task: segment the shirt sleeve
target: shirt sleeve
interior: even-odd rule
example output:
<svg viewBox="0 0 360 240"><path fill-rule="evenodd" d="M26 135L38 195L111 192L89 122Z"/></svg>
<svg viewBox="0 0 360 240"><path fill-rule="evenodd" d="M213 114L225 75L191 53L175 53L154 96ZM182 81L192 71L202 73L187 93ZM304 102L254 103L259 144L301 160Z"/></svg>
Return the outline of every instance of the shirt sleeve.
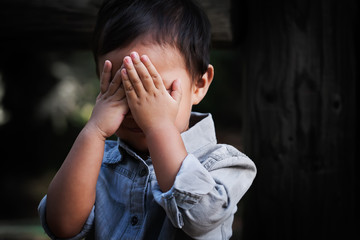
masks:
<svg viewBox="0 0 360 240"><path fill-rule="evenodd" d="M38 211L40 218L41 223L44 230L49 237L54 240L60 239L61 238L58 238L52 233L47 224L46 217L46 204L47 196L45 196L40 202L38 207ZM67 240L78 240L82 239L87 236L91 229L94 221L94 214L95 206L94 206L91 212L82 229L80 233L75 236L71 238L67 238ZM61 240L66 240L62 237Z"/></svg>
<svg viewBox="0 0 360 240"><path fill-rule="evenodd" d="M256 169L254 164L247 156L232 148L225 147L225 149L218 151L207 158L207 160L201 163L194 155L190 154L185 158L173 185L171 189L165 193L161 192L160 188L155 180L152 184L153 194L156 202L163 207L174 227L181 228L189 235L193 237L198 237L210 232L221 225L235 213L237 209L237 204L250 186L256 174Z"/></svg>

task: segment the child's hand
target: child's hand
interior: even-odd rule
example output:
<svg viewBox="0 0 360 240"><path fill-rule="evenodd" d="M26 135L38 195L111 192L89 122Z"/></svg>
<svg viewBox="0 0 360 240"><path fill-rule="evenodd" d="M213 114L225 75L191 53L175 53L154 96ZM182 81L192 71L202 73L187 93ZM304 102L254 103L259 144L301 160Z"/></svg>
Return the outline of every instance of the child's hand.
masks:
<svg viewBox="0 0 360 240"><path fill-rule="evenodd" d="M105 61L103 71L100 77L100 86L101 90L97 98L92 114L88 123L90 126L94 127L98 130L102 137L106 138L112 136L116 131L119 127L128 111L129 111L125 93L122 86L121 73L121 68L117 71L113 79L110 82L111 76L111 72L112 64L109 60Z"/></svg>
<svg viewBox="0 0 360 240"><path fill-rule="evenodd" d="M175 126L175 122L178 111L181 98L181 93L180 80L177 79L173 82L169 93L165 87L161 77L147 56L143 55L141 59L135 51L128 56L123 60L124 68L121 72L124 87L130 109L134 119L138 125L146 135L148 131L159 129L170 125Z"/></svg>

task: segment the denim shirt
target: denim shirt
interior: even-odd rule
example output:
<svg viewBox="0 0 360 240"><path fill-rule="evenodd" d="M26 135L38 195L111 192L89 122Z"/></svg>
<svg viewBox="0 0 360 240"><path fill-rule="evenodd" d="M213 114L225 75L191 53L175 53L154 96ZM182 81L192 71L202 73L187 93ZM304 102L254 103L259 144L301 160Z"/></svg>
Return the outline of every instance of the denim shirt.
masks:
<svg viewBox="0 0 360 240"><path fill-rule="evenodd" d="M168 239L229 239L232 234L232 226L234 215L237 210L237 204L250 186L256 174L256 168L253 162L246 156L230 145L217 144L213 120L210 114L192 113L191 121L192 125L182 136L188 155L184 160L171 189L166 192L162 192L157 182L151 159L143 159L120 140L116 141L106 141L103 161L97 183L95 204L81 232L77 235L69 239L81 239L85 237L89 239ZM38 208L43 228L52 239L57 239L48 228L45 217L46 205L46 195L40 203Z"/></svg>

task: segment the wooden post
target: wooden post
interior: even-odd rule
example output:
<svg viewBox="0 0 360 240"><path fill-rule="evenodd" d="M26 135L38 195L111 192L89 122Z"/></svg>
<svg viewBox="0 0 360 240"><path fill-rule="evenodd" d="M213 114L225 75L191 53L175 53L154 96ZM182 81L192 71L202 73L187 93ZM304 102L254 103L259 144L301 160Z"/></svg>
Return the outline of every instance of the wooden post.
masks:
<svg viewBox="0 0 360 240"><path fill-rule="evenodd" d="M359 31L356 25L358 5L355 0L325 0L305 1L291 0L287 1L247 0L249 13L247 73L245 87L246 101L245 150L255 162L258 168L258 175L250 192L245 209L244 239L292 239L346 239L357 235L358 218L355 214L355 191L358 186L355 173L358 169L356 154L357 145L355 132L356 128L356 75L357 75L355 46Z"/></svg>

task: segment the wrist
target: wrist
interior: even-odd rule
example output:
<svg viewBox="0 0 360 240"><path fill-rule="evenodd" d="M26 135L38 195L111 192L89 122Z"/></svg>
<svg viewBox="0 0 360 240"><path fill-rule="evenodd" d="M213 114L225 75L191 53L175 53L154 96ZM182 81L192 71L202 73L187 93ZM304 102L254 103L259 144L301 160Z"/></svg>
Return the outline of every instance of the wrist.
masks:
<svg viewBox="0 0 360 240"><path fill-rule="evenodd" d="M105 133L95 124L89 121L84 127L82 131L82 135L83 134L90 138L95 138L100 140L101 141L105 141L107 137Z"/></svg>
<svg viewBox="0 0 360 240"><path fill-rule="evenodd" d="M169 133L176 134L180 134L180 133L176 126L173 122L161 122L161 124L158 124L154 126L148 128L144 130L143 131L146 137L150 137L156 135L161 135L165 134L168 135Z"/></svg>

